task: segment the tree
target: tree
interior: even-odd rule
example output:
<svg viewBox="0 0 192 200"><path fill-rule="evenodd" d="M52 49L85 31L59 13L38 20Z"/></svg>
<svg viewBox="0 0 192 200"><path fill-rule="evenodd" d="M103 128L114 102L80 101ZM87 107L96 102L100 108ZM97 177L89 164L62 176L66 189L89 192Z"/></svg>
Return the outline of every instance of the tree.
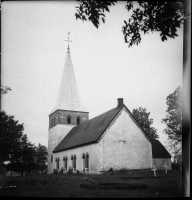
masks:
<svg viewBox="0 0 192 200"><path fill-rule="evenodd" d="M40 169L42 173L46 166L47 158L48 151L46 146L42 145L39 143L38 147L36 147L36 161L38 172Z"/></svg>
<svg viewBox="0 0 192 200"><path fill-rule="evenodd" d="M23 124L19 124L18 121L14 120L14 116L8 116L4 111L0 111L0 123L1 127L0 134L0 165L3 165L6 160L9 164L6 166L12 171L17 171L21 173L22 176L24 172L29 171L35 168L35 150L34 145L29 142L26 134L23 134L24 128Z"/></svg>
<svg viewBox="0 0 192 200"><path fill-rule="evenodd" d="M132 14L128 21L124 20L124 27L123 25L122 30L124 37L125 43L128 43L128 48L136 44L138 45L141 41L141 35L142 31L145 34L151 32L156 31L160 32L160 36L162 41L166 41L168 37L173 38L177 36L177 28L180 28L183 23L186 16L186 11L184 8L184 4L182 0L177 0L173 1L137 1L136 2L131 1L126 1L126 5L125 8L128 12L132 10ZM92 22L96 28L99 28L100 18L105 24L105 16L104 12L107 11L109 12L109 7L116 4L118 1L99 1L93 0L91 1L77 0L79 6L77 6L77 12L75 13L76 19L80 19L84 21L88 20ZM134 7L137 2L136 8Z"/></svg>
<svg viewBox="0 0 192 200"><path fill-rule="evenodd" d="M154 139L160 138L159 137L156 132L158 131L153 127L151 127L152 123L153 123L153 119L149 119L150 112L147 112L146 108L143 108L139 107L138 109L133 109L133 112L132 113L134 117L139 124L143 129L145 132L149 137L149 138Z"/></svg>
<svg viewBox="0 0 192 200"><path fill-rule="evenodd" d="M8 93L8 91L11 91L11 88L7 86L1 86L0 88L1 92L1 96L3 96L3 95Z"/></svg>
<svg viewBox="0 0 192 200"><path fill-rule="evenodd" d="M24 126L23 128L23 124L18 124L18 121L15 121L13 116L8 116L4 111L0 111L0 123L1 127L0 134L0 162L1 164L7 161L11 162L17 160L17 157L19 152L20 144L21 139L22 141Z"/></svg>
<svg viewBox="0 0 192 200"><path fill-rule="evenodd" d="M165 128L164 133L168 135L169 145L171 148L174 154L177 154L182 152L182 145L181 147L182 139L182 102L181 98L182 94L181 87L177 87L175 91L167 96L166 100L168 101L166 103L168 107L166 111L167 113L166 118L162 119L162 123L165 123L167 127Z"/></svg>

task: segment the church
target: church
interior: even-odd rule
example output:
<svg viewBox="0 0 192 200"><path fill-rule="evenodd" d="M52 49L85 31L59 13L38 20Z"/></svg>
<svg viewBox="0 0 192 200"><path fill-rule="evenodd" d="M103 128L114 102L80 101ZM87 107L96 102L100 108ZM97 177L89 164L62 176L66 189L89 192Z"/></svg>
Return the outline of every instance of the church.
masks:
<svg viewBox="0 0 192 200"><path fill-rule="evenodd" d="M68 43L67 53L61 81L59 92L56 104L49 116L48 145L48 174L53 173L53 169L63 169L66 173L70 167L74 171L85 171L88 173L93 173L98 174L111 168L114 170L118 170L125 168L130 170L141 169L151 169L153 164L152 146L153 142L147 135L137 122L132 114L123 102L123 98L118 98L117 102L114 100L115 107L108 111L100 115L89 120L89 113L81 103L77 87L71 56L70 49Z"/></svg>

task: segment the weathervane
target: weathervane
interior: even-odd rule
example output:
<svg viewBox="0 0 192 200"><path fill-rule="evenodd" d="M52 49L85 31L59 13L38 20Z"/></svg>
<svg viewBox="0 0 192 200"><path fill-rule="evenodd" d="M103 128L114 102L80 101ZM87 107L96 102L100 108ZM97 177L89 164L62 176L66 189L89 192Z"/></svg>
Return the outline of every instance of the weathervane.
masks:
<svg viewBox="0 0 192 200"><path fill-rule="evenodd" d="M67 41L68 41L68 51L69 49L69 42L73 42L69 40L69 36L70 32L68 32L68 40L64 40Z"/></svg>

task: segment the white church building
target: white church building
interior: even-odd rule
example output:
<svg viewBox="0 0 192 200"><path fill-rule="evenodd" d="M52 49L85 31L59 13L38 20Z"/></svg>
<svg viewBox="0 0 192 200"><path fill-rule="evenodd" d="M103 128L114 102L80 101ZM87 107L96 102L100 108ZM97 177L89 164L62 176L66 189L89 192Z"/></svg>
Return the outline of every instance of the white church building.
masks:
<svg viewBox="0 0 192 200"><path fill-rule="evenodd" d="M110 169L117 170L124 168L132 170L133 169L151 169L153 164L152 141L146 134L134 118L132 114L123 102L123 98L117 98L117 106L102 114L89 120L89 113L80 101L71 58L69 46L68 46L65 64L64 68L59 92L56 105L49 115L48 147L48 174L53 173L53 170L63 168L65 172L70 168L74 170L85 171L98 174L102 171L106 171Z"/></svg>

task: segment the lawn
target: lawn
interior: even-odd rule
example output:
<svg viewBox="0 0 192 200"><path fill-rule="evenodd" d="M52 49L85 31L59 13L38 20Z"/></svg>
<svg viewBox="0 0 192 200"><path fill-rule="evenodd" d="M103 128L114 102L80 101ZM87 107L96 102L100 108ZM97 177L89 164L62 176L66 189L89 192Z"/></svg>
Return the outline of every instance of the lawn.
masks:
<svg viewBox="0 0 192 200"><path fill-rule="evenodd" d="M151 171L148 178L145 174L133 174L131 175L127 173L116 173L111 175L105 174L101 175L65 174L46 174L29 176L19 177L5 177L0 180L0 185L12 185L17 186L17 189L1 189L1 196L36 197L68 197L87 198L85 197L94 198L126 198L130 197L134 198L143 197L176 197L181 196L182 188L182 176L181 172L170 172L167 174L157 174L156 179ZM146 185L146 188L140 189L121 188L120 186L117 190L116 185L121 185L123 186L129 184L135 184L136 185L141 184ZM83 185L86 186L94 186L89 188L85 188L79 187ZM103 187L97 187L101 185ZM110 187L104 187L105 185Z"/></svg>

